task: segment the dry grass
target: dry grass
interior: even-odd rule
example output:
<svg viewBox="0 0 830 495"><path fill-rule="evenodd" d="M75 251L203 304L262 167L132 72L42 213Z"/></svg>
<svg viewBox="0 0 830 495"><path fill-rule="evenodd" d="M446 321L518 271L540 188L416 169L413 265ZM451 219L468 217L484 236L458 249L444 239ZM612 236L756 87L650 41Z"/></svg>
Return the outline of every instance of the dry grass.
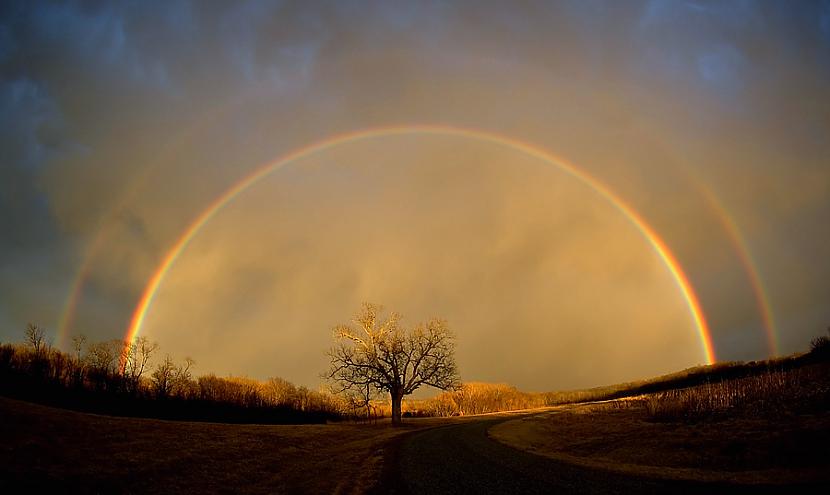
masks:
<svg viewBox="0 0 830 495"><path fill-rule="evenodd" d="M543 393L546 405L551 406L586 402L610 400L681 389L704 384L736 379L766 373L769 369L786 370L794 369L820 361L828 361L827 357L829 353L816 351L814 346L814 350L809 353L800 353L758 361L748 361L720 362L709 365L698 366L656 377L581 390L550 392Z"/></svg>
<svg viewBox="0 0 830 495"><path fill-rule="evenodd" d="M830 395L830 382L827 375L827 368L820 366L807 366L800 368L785 370L771 370L755 376L706 384L690 388L666 391L653 394L644 399L646 409L650 417L659 421L699 421L730 414L736 410L757 415L778 415L826 409Z"/></svg>
<svg viewBox="0 0 830 495"><path fill-rule="evenodd" d="M417 423L406 428L393 428L387 424L369 425L233 425L100 416L57 409L0 397L0 492L11 493L10 487L22 487L37 492L58 488L82 493L143 492L164 493L243 492L260 493L361 493L372 484L381 466L383 445L392 437L428 423Z"/></svg>
<svg viewBox="0 0 830 495"><path fill-rule="evenodd" d="M514 447L574 464L646 476L671 478L748 483L763 483L830 482L830 459L826 447L830 441L830 422L826 416L805 417L786 422L780 421L735 419L699 424L653 422L649 420L642 406L619 409L605 407L590 412L590 406L572 406L574 410L524 418L499 424L489 431L492 437Z"/></svg>
<svg viewBox="0 0 830 495"><path fill-rule="evenodd" d="M548 413L503 423L490 429L493 437L515 447L576 464L649 476L749 483L773 483L830 482L830 409L828 405L828 365L816 365L788 371L780 371L682 390L662 392L654 395L600 403L560 407Z"/></svg>

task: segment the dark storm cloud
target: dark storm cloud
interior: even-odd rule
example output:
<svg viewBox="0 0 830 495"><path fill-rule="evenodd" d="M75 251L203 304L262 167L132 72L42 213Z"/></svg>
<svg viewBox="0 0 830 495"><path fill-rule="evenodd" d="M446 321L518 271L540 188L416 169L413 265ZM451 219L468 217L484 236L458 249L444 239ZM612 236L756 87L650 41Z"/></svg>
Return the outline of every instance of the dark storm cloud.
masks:
<svg viewBox="0 0 830 495"><path fill-rule="evenodd" d="M752 291L719 222L688 178L692 176L714 191L743 232L767 288L781 329L782 351L798 350L830 321L827 244L830 113L830 2L601 2L252 2L214 3L180 2L5 2L0 11L0 340L16 339L25 321L38 320L54 331L71 281L99 232L104 232L79 309L77 326L98 339L121 334L142 288L163 254L190 220L235 179L277 154L333 133L367 126L406 122L438 122L490 129L541 144L583 165L641 211L674 249L695 284L714 327L719 353L726 358L756 358L766 353ZM258 263L243 268L261 295L275 289L262 276L269 268ZM350 174L331 173L331 188L349 186ZM251 308L251 300L239 300L227 314Z"/></svg>

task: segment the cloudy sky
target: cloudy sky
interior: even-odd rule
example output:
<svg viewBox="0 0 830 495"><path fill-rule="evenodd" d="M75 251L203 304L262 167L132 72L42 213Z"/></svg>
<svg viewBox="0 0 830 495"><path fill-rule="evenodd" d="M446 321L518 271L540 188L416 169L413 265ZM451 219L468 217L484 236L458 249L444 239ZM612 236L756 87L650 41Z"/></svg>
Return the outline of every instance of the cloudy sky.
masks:
<svg viewBox="0 0 830 495"><path fill-rule="evenodd" d="M297 149L349 132L390 126L439 125L484 131L545 150L573 164L630 206L664 241L686 273L709 323L718 360L744 360L802 351L830 322L830 2L582 1L570 2L227 2L2 2L0 19L0 341L19 341L27 321L44 325L58 347L80 332L95 340L122 338L146 286L180 236L216 199L250 172ZM560 167L498 142L438 133L411 133L346 142L295 160L249 187L201 227L163 278L141 330L175 357L193 356L198 372L284 378L310 386L318 384L334 324L347 321L363 301L381 302L412 324L436 315L446 318L458 336L458 362L464 379L508 382L533 391L592 386L669 372L706 361L688 305L670 270L618 205Z"/></svg>

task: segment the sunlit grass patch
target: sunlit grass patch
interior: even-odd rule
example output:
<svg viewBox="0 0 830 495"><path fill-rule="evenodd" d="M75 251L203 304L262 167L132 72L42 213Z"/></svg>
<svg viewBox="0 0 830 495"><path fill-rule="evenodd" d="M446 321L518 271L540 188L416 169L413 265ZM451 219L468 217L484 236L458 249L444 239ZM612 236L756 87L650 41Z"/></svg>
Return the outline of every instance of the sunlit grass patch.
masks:
<svg viewBox="0 0 830 495"><path fill-rule="evenodd" d="M714 418L738 410L746 414L784 414L825 409L830 401L830 383L825 365L812 365L788 370L772 369L760 374L736 379L713 382L687 388L662 391L649 395L643 402L649 417L657 421L696 421Z"/></svg>

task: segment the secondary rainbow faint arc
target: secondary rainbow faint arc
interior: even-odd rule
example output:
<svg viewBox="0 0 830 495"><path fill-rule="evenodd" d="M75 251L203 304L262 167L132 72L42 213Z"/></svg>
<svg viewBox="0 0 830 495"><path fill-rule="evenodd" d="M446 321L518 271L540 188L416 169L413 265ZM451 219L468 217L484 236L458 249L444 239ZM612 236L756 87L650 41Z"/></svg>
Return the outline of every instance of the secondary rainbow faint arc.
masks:
<svg viewBox="0 0 830 495"><path fill-rule="evenodd" d="M256 169L236 183L211 203L186 229L167 253L146 286L133 314L125 338L130 343L138 336L149 308L166 274L189 243L204 225L220 210L241 193L263 178L291 162L340 145L355 141L400 135L424 134L462 137L497 144L519 151L553 165L580 180L608 200L633 223L647 240L669 269L688 306L698 334L707 364L715 362L716 358L709 328L698 299L684 271L666 244L636 211L603 184L574 165L530 144L486 131L439 125L407 125L364 129L336 135L300 148Z"/></svg>
<svg viewBox="0 0 830 495"><path fill-rule="evenodd" d="M780 352L774 314L765 288L763 284L754 258L738 226L711 189L701 182L696 180L698 188L709 206L713 209L727 234L748 277L763 323L767 345L770 357L778 356Z"/></svg>
<svg viewBox="0 0 830 495"><path fill-rule="evenodd" d="M120 195L120 199L109 215L101 220L94 239L87 248L83 259L70 286L69 293L61 311L54 345L59 348L64 347L76 314L78 304L82 296L82 290L87 277L91 271L96 253L104 246L104 242L115 225L115 220L137 194L148 178L172 153L177 151L198 133L246 100L256 100L262 93L272 90L270 84L261 84L249 91L224 100L221 104L209 107L199 114L195 124L187 127L161 147L161 152L151 165L144 168L137 178L130 179L131 187L124 193Z"/></svg>

